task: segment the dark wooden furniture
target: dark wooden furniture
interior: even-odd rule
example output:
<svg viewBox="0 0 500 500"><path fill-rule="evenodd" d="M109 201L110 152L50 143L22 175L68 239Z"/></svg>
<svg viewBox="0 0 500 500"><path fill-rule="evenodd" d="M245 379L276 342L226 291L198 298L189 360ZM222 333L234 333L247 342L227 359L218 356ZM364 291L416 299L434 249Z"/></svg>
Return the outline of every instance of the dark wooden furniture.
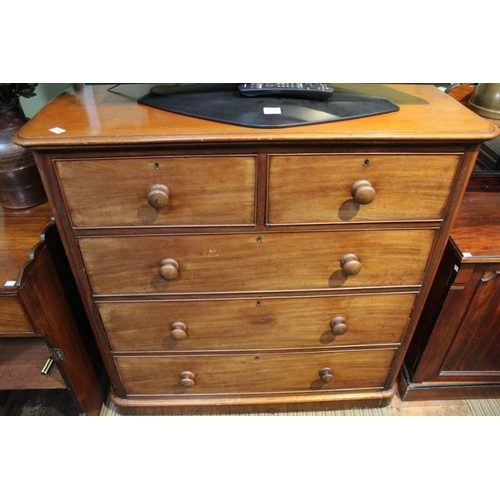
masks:
<svg viewBox="0 0 500 500"><path fill-rule="evenodd" d="M481 175L473 177L465 195L434 283L406 357L400 379L399 390L403 400L500 397L500 188L497 177Z"/></svg>
<svg viewBox="0 0 500 500"><path fill-rule="evenodd" d="M124 411L143 413L168 413L281 409L338 408L387 405L395 393L397 375L439 262L481 143L496 136L496 128L432 86L408 85L352 85L349 89L387 97L401 106L397 113L341 122L284 129L256 129L228 125L162 111L136 104L147 87L124 86L113 92L90 87L60 95L23 128L14 140L33 150L112 383L111 399Z"/></svg>
<svg viewBox="0 0 500 500"><path fill-rule="evenodd" d="M33 208L24 210L0 209L0 390L39 389L68 389L74 398L77 411L90 415L98 415L101 409L104 391L98 378L99 356L91 351L92 339L81 338L86 318L78 313L74 284L72 289L68 281L71 276L56 228L51 219L51 212L48 202Z"/></svg>

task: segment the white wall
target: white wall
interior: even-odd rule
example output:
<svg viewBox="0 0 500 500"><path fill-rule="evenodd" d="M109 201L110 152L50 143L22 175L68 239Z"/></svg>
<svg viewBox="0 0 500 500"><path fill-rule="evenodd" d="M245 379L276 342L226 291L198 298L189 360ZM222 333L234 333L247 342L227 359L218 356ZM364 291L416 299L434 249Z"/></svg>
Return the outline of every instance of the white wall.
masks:
<svg viewBox="0 0 500 500"><path fill-rule="evenodd" d="M20 101L27 118L31 118L50 101L72 84L66 83L39 83L35 90L36 96L29 98L20 98Z"/></svg>

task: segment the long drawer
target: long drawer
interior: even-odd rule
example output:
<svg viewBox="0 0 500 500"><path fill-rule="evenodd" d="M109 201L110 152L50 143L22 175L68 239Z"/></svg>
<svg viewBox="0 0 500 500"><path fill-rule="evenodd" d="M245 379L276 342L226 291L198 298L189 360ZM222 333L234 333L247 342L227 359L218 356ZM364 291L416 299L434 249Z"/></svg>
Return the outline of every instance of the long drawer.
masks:
<svg viewBox="0 0 500 500"><path fill-rule="evenodd" d="M234 292L282 290L330 289L346 287L417 285L421 282L435 234L435 230L373 230L363 231L310 232L249 234L107 237L81 238L79 242L86 268L94 294L124 294Z"/></svg>
<svg viewBox="0 0 500 500"><path fill-rule="evenodd" d="M26 317L21 305L16 297L0 297L0 337L3 335L22 334L24 335L29 334L33 334L33 329Z"/></svg>
<svg viewBox="0 0 500 500"><path fill-rule="evenodd" d="M268 215L267 220L269 224L314 224L391 221L439 220L443 218L450 189L462 155L384 154L336 154L332 155L283 155L271 156L269 160Z"/></svg>
<svg viewBox="0 0 500 500"><path fill-rule="evenodd" d="M145 302L100 302L98 306L111 347L115 351L212 351L323 348L352 345L397 344L402 338L415 297L415 293L401 294L372 294L345 296L282 298L261 298L230 300L172 300Z"/></svg>
<svg viewBox="0 0 500 500"><path fill-rule="evenodd" d="M372 350L291 354L276 354L209 356L160 356L156 357L134 356L118 356L114 358L126 391L130 395L179 395L200 394L302 392L307 391L328 391L367 388L379 388L383 386L395 352L393 349Z"/></svg>
<svg viewBox="0 0 500 500"><path fill-rule="evenodd" d="M55 166L74 227L175 226L251 225L255 223L256 156L240 156L172 157L159 157L105 158L56 161Z"/></svg>

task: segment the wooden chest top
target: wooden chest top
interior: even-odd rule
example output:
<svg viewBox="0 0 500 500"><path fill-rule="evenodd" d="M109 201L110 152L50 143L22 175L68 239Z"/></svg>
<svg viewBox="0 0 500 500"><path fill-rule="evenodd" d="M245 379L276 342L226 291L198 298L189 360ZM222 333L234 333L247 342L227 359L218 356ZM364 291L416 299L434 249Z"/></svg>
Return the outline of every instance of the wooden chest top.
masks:
<svg viewBox="0 0 500 500"><path fill-rule="evenodd" d="M494 125L474 113L432 85L341 84L337 87L387 98L399 106L399 111L382 115L323 124L279 129L259 129L236 126L199 119L156 109L137 103L137 99L149 92L150 85L123 85L111 91L105 86L86 86L80 91L67 90L38 113L17 135L15 142L26 147L45 148L76 146L104 146L121 145L241 142L338 141L405 141L410 140L437 141L483 141L496 137L498 131Z"/></svg>

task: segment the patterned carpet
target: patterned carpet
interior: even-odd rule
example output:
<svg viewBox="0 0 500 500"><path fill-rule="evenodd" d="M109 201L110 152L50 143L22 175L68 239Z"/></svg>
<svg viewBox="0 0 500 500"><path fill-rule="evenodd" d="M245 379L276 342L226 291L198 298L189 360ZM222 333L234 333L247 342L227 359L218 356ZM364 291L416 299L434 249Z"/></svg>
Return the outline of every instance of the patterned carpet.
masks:
<svg viewBox="0 0 500 500"><path fill-rule="evenodd" d="M240 413L233 416L392 416L388 408L376 408L374 409L357 409L333 411L298 412L290 412L282 413L278 412L274 413ZM122 416L111 401L108 401L104 406L100 416Z"/></svg>
<svg viewBox="0 0 500 500"><path fill-rule="evenodd" d="M396 411L398 403L396 402L394 407L391 406L383 408L363 409L356 409L332 411L300 412L274 413L265 413L251 414L243 413L235 416L350 416L398 416L403 414ZM464 406L468 412L461 412L456 415L467 416L500 416L500 399L478 399L474 400L463 400ZM100 416L122 416L119 411L111 401L107 401L103 406ZM448 405L456 407L455 401L441 401L440 404L446 407ZM425 412L415 411L415 416L426 416ZM445 416L452 416L454 412L440 413ZM434 410L426 414L434 416L438 415ZM412 415L408 411L405 415Z"/></svg>
<svg viewBox="0 0 500 500"><path fill-rule="evenodd" d="M45 391L0 391L0 416L78 416L79 412L68 392L64 390L47 390ZM401 412L395 411L399 408L397 400L393 405L385 408L361 409L330 411L274 413L243 413L238 416L355 416L400 416ZM460 401L462 410L459 414L469 416L500 416L500 399L472 399ZM123 416L109 399L102 407L101 416ZM444 407L449 405L451 410L446 415L453 415L453 409L458 407L456 401L443 401L438 403ZM415 415L436 415L436 411L432 410L427 413L420 411L415 411ZM425 406L420 407L416 406L419 410L425 410ZM405 412L406 416L412 412Z"/></svg>
<svg viewBox="0 0 500 500"><path fill-rule="evenodd" d="M469 407L473 416L500 416L500 399L478 399L476 400L466 400Z"/></svg>

